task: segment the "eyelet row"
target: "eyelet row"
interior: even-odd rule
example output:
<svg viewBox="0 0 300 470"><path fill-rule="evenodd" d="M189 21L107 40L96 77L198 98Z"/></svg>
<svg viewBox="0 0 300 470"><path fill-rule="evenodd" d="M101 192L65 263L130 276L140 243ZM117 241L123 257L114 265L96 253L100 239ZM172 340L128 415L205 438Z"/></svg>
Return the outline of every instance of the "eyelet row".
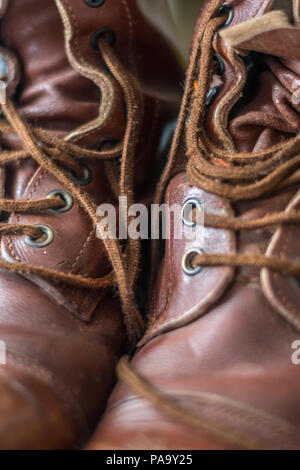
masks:
<svg viewBox="0 0 300 470"><path fill-rule="evenodd" d="M35 248L43 248L51 244L55 238L55 234L53 229L47 225L43 224L38 224L34 226L39 229L43 234L40 238L34 239L28 236L25 237L25 241L28 246ZM65 213L73 208L74 201L73 197L67 192L63 190L54 190L49 192L46 198L50 199L59 197L66 203L62 207L54 209L50 209L50 212L57 213Z"/></svg>
<svg viewBox="0 0 300 470"><path fill-rule="evenodd" d="M188 198L184 203L182 207L181 214L182 223L186 226L191 227L196 227L196 222L191 219L191 213L193 209L197 209L198 211L203 212L203 207L201 203L198 199L194 198ZM182 260L182 268L184 273L189 276L193 276L199 274L203 268L201 266L193 267L193 260L195 256L203 253L202 249L193 248L184 253Z"/></svg>
<svg viewBox="0 0 300 470"><path fill-rule="evenodd" d="M99 49L98 45L98 41L101 36L105 36L109 44L112 45L115 43L116 37L115 33L109 28L106 28L106 27L99 30L94 33L93 34L90 39L90 44L93 49L97 51ZM105 2L107 0L83 0L86 5L93 8L98 8L102 6Z"/></svg>
<svg viewBox="0 0 300 470"><path fill-rule="evenodd" d="M54 230L46 224L39 224L34 226L39 229L44 235L39 239L34 239L28 236L25 237L25 242L30 246L34 248L43 248L49 245L54 240L55 236ZM65 213L73 208L74 201L72 196L68 192L61 190L53 190L45 197L49 198L60 197L65 203L63 207L54 209L49 210L54 213ZM109 44L113 45L116 40L116 34L109 28L102 28L93 34L90 39L90 44L93 49L99 50L98 41L101 36L105 36ZM69 176L73 181L82 186L90 184L92 180L92 173L88 166L81 163L83 177L79 178L71 172L68 172ZM106 0L83 0L86 5L93 8L97 8L102 7ZM110 141L113 139L108 139L105 141Z"/></svg>
<svg viewBox="0 0 300 470"><path fill-rule="evenodd" d="M195 256L203 253L203 251L199 249L195 249L188 250L184 255L182 259L182 268L185 274L192 276L200 273L203 268L200 266L194 268L192 263ZM191 227L195 226L194 222L190 220L186 220L185 215L185 211L188 204L193 206L202 211L202 206L200 202L196 199L190 199L185 202L182 211L182 220L184 224ZM227 13L228 17L223 27L228 27L232 23L234 16L234 9L231 4L225 3L219 10L218 15L221 16ZM206 106L209 106L214 100L219 92L221 85L215 85L208 93L206 99ZM225 71L225 65L223 60L219 54L215 53L215 59L219 62L220 68L216 75L222 76Z"/></svg>
<svg viewBox="0 0 300 470"><path fill-rule="evenodd" d="M116 36L115 32L111 29L107 27L104 27L98 30L99 31L94 32L90 38L90 44L92 48L93 49L97 51L99 50L98 42L100 37L104 36L109 44L113 46L116 41ZM83 0L85 4L93 8L97 8L102 6L105 2L105 0Z"/></svg>
<svg viewBox="0 0 300 470"><path fill-rule="evenodd" d="M43 224L38 224L34 226L43 232L43 236L39 239L34 239L28 236L25 237L25 243L34 248L43 248L49 245L53 242L55 235L53 229L47 225ZM53 198L60 197L63 201L65 203L62 207L48 210L51 212L60 214L65 213L71 210L74 204L74 200L71 194L66 191L59 189L57 189L52 191L47 194L46 198ZM83 173L82 179L77 177L69 171L69 175L73 181L80 185L88 185L92 180L92 173L89 167L81 162Z"/></svg>

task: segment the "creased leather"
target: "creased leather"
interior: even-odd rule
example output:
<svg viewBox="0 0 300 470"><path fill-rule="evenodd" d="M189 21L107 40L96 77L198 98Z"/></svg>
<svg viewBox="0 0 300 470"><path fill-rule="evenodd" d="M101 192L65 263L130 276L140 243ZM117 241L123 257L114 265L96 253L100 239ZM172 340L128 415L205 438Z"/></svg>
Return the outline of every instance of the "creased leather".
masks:
<svg viewBox="0 0 300 470"><path fill-rule="evenodd" d="M157 323L167 317L169 321L178 316L177 305L185 306L198 301L198 293L184 288L184 274L179 266L169 270L167 261L169 254L167 249L162 260L156 287L154 321L133 358L131 366L161 392L165 393L195 415L206 417L210 408L212 422L229 432L237 432L246 442L249 438L254 449L300 449L300 409L299 405L300 375L292 360L292 344L299 336L300 289L295 280L270 272L266 269L243 268L236 270L232 281L219 297L189 323L175 326L155 336ZM291 138L299 132L299 105L293 101L293 80L299 80L299 50L294 45L300 31L290 23L289 33L277 29L264 35L254 31L250 43L234 55L228 43L218 34L213 45L224 61L225 75L218 95L207 110L205 122L206 132L214 143L231 151L250 152L268 149L282 140ZM89 445L89 449L228 449L239 448L170 416L140 397L120 381L111 397L106 414L93 440ZM237 252L247 254L272 254L294 259L299 257L298 248L299 228L289 224L281 227L269 227L248 231L237 232ZM290 210L299 206L299 187L295 185L254 201L245 201L234 204L234 214L245 220L252 220L277 211ZM270 11L273 3L257 1L232 1L235 8L234 25ZM160 316L167 285L181 285L176 305L169 300L170 310ZM180 198L182 190L173 175L165 197L175 200ZM253 49L252 87L245 89L248 78L243 59ZM204 267L198 277L200 293L205 290L205 276L211 276L215 268ZM239 95L228 104L227 98L233 89L240 89ZM174 260L183 247L172 242ZM214 242L215 232L206 228L208 239ZM219 242L220 253L226 253L226 246ZM177 158L182 162L183 142ZM202 192L201 199L212 197ZM200 195L201 189L189 188ZM226 231L218 230L225 237Z"/></svg>
<svg viewBox="0 0 300 470"><path fill-rule="evenodd" d="M191 231L191 228L187 229L181 221L182 239L174 239L175 226L170 233L170 240L166 240L164 260L159 273L156 288L152 294L153 298L150 316L151 320L141 344L145 343L155 336L182 326L200 317L214 301L218 299L229 285L233 277L234 271L231 267L217 267L207 272L203 271L197 276L182 275L181 261L185 252L193 248L199 248L197 241L184 238L185 231ZM206 193L197 188L191 186L186 179L185 173L179 173L172 180L166 192L165 201L171 208L174 203L182 206L187 199L195 198L200 202L205 212L227 215L233 215L230 206L220 198ZM218 252L221 248L226 253L234 253L236 248L235 234L229 231L223 233L213 229L204 230L203 243L200 247L205 252ZM189 295L181 295L184 291ZM199 243L202 241L199 233Z"/></svg>
<svg viewBox="0 0 300 470"><path fill-rule="evenodd" d="M118 295L112 288L104 292L55 286L34 276L27 277L0 272L0 338L7 343L7 366L0 371L8 385L0 387L4 394L0 406L0 448L57 449L74 447L86 439L102 412L114 382L114 373L117 360L124 352L126 337ZM80 135L80 144L92 147L102 138L122 138L126 119L123 96L105 67L100 53L92 49L89 42L91 34L103 27L111 27L118 37L115 48L123 65L133 73L140 84L144 99L144 114L136 160L136 190L140 200L148 188L149 169L153 167L161 132L176 114L181 93L180 84L182 73L167 45L141 15L134 0L108 1L99 9L91 8L81 0L42 1L24 0L11 0L1 23L2 43L18 57L22 72L22 80L14 98L18 111L33 125L48 129L59 135L64 135L79 127L96 119L103 99L92 78L82 75L70 60L72 55L85 64L85 70L94 68L99 76L109 77L114 95L110 112L100 129L96 126L84 139ZM96 239L93 227L75 200L72 209L66 213L12 214L9 222L30 223L47 223L55 230L54 242L45 249L33 249L26 244L23 236L4 236L1 242L1 255L12 262L18 260L59 270L97 277L111 270L101 241ZM43 198L52 190L62 188L55 179L29 159L10 165L5 182L7 196L18 199ZM106 178L103 163L88 163L94 175L91 183L85 187L96 204L115 202ZM67 43L58 4L66 6L74 36L71 42L72 54L64 48ZM7 135L4 145L10 148L20 148L20 141ZM14 418L14 438L8 436L7 430L16 409L20 419ZM148 54L154 45L157 54Z"/></svg>

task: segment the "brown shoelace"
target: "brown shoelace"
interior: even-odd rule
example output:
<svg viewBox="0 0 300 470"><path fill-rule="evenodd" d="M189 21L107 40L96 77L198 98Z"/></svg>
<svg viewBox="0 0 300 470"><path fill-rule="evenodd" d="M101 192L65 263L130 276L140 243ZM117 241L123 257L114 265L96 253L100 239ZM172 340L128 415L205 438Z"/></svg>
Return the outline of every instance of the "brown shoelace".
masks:
<svg viewBox="0 0 300 470"><path fill-rule="evenodd" d="M32 127L21 118L10 99L2 106L5 118L0 121L0 134L14 134L22 140L24 149L16 151L6 150L1 153L0 164L5 165L21 159L32 158L42 167L56 178L73 197L87 214L95 228L100 220L96 213L97 207L87 192L83 190L72 180L66 169L78 175L82 173L81 160L91 159L98 160L104 160L105 169L113 190L116 196L127 196L129 205L133 203L134 159L141 119L142 107L142 101L138 86L131 74L122 66L110 45L102 37L98 44L103 58L110 71L122 89L127 111L127 125L122 143L111 150L99 151L86 149L72 142L54 136L45 130ZM30 275L37 275L55 283L63 283L83 288L96 289L106 288L113 285L117 285L120 293L124 317L130 343L134 345L143 332L143 320L135 304L134 287L138 272L140 253L139 241L130 240L124 250L118 240L104 238L102 242L105 247L112 266L112 272L104 277L96 279L55 270L20 262L11 263L0 259L0 268L16 273ZM65 203L58 197L31 201L27 200L18 200L0 199L0 210L8 213L15 212L33 212L59 208ZM38 228L28 225L0 223L0 234L26 235L35 239L41 237L41 232ZM121 165L118 175L114 161L120 157Z"/></svg>
<svg viewBox="0 0 300 470"><path fill-rule="evenodd" d="M207 137L203 123L206 107L206 100L215 66L213 62L213 41L218 29L224 25L226 18L220 16L219 11L223 4L223 0L213 0L207 9L193 43L190 64L187 75L186 85L177 126L172 144L169 160L158 186L155 202L160 205L167 184L176 162L176 156L186 128L186 144L188 157L187 172L190 182L199 188L233 202L245 200L253 200L299 182L300 178L300 135L265 151L256 153L236 153L225 126L222 130L224 149L217 147ZM259 449L259 444L229 429L223 428L216 422L208 420L200 415L196 415L182 406L171 396L158 390L139 374L132 369L127 360L123 358L118 369L120 378L137 394L148 400L156 407L179 421L195 428L235 447L247 449ZM194 267L201 266L229 265L237 267L250 266L257 268L267 268L285 275L300 277L300 263L288 259L257 255L248 256L236 253L226 255L208 253L195 256L193 262ZM251 230L276 224L300 224L300 211L276 212L255 220L245 221L237 217L218 216L214 214L205 214L205 226L236 231L243 230ZM244 65L233 50L241 78L226 102L233 106L240 96L246 81L246 74ZM158 243L154 243L152 266L157 264ZM225 109L220 111L227 114Z"/></svg>

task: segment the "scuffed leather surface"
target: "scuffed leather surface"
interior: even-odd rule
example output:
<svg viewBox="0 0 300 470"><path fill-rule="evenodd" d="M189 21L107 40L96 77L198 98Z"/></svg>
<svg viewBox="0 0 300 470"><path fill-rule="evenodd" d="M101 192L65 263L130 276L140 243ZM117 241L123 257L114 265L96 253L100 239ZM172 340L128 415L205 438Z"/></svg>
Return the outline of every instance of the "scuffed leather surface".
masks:
<svg viewBox="0 0 300 470"><path fill-rule="evenodd" d="M235 235L231 232L223 232L211 229L205 230L202 245L202 227L197 228L198 232L198 239L190 240L185 236L185 232L191 232L192 228L186 228L180 219L182 239L175 239L174 234L175 228L173 222L169 240L165 241L165 255L158 276L156 288L152 294L152 304L150 314L151 321L142 343L164 332L184 325L200 317L211 304L220 297L231 281L233 276L233 269L229 267L216 267L210 270L203 271L196 276L188 276L182 272L181 261L185 252L193 248L199 248L206 252L217 252L222 248L226 254L235 252ZM165 201L171 208L173 204L177 204L181 207L187 199L195 198L200 202L205 212L226 215L233 215L230 207L222 199L204 192L190 185L184 173L179 173L172 180L166 192ZM201 243L199 247L197 243Z"/></svg>
<svg viewBox="0 0 300 470"><path fill-rule="evenodd" d="M276 34L264 33L263 37L259 36L243 46L259 52L270 51L269 55L262 55L260 64L262 71L257 73L258 88L250 102L244 106L242 112L234 118L230 124L230 132L238 149L245 152L250 151L259 151L264 149L296 134L300 127L300 105L297 101L295 93L299 87L299 52L296 46L299 42L300 32L299 28L292 28L287 36L287 30L275 31ZM289 53L283 44L289 44L293 54ZM278 47L278 43L283 45Z"/></svg>
<svg viewBox="0 0 300 470"><path fill-rule="evenodd" d="M32 122L37 122L40 126L61 131L69 130L96 117L99 104L99 92L91 81L82 77L68 63L64 49L62 22L54 3L44 4L23 0L19 2L12 2L2 23L2 35L7 45L17 51L24 68L24 81L19 100L21 113ZM72 272L96 276L101 276L107 272L109 267L105 252L95 237L92 226L75 203L72 210L66 214L29 215L11 216L11 222L32 223L47 223L54 228L57 235L53 244L45 250L30 249L21 237L4 237L2 244L3 256L12 260L29 262ZM90 65L102 69L104 65L100 55L90 47L89 41L91 34L105 24L116 30L118 37L116 48L127 67L149 81L149 74L142 69L141 53L134 54L135 47L141 48L140 41L136 41L141 29L135 30L134 25L142 21L149 33L153 31L140 16L134 2L123 1L119 4L105 4L95 11L80 0L65 2L78 37L78 54ZM159 140L158 125L171 116L178 96L178 83L169 86L163 102L157 100L162 91L158 89L154 79L150 87L142 80L146 95L145 113L154 119L146 119L141 133L147 138L141 140L137 161L137 189L144 188L153 156L153 151ZM9 191L12 197L33 199L46 196L51 190L61 188L54 179L38 168L31 162L22 163L21 167L17 164L10 179L11 185ZM97 204L114 201L106 181L102 162L90 164L94 176L91 184L86 188ZM122 137L124 130L124 120L123 105L121 101L115 114L101 131L89 136L89 145L105 137ZM163 60L165 52L162 47L162 57L158 56L154 59L152 76L157 74L159 62ZM35 11L33 22L28 22L23 12L25 8L29 11ZM88 308L85 290L78 300L79 304L85 302L84 308ZM143 53L147 54L150 39L143 39L145 46ZM15 35L11 27L12 22L21 34ZM76 295L72 290L68 296L72 301L76 300ZM178 73L172 58L169 65ZM98 245L99 257L93 256ZM164 89L164 78L160 86Z"/></svg>
<svg viewBox="0 0 300 470"><path fill-rule="evenodd" d="M203 312L191 322L156 336L138 349L131 365L157 389L168 394L195 415L208 418L223 430L238 432L244 440L250 439L255 448L274 449L300 449L300 409L299 404L300 376L296 366L292 362L292 343L299 338L299 327L300 291L294 280L259 269L244 268L237 270L230 286ZM239 105L223 124L227 131L228 149L250 152L268 149L272 145L295 135L299 130L299 106L292 103L291 81L299 78L298 52L288 42L290 36L281 32L275 36L281 40L275 57L266 54L271 42L259 43L264 53L257 58L260 65L255 71L255 84L249 96L242 96ZM238 448L169 416L135 394L123 384L119 382L110 400L107 412L89 449L219 449ZM270 227L237 233L237 252L247 254L266 254L283 255L293 260L298 257L298 227L291 224L280 228ZM247 201L233 205L234 213L245 220L252 220L273 212L299 208L299 187L295 186L255 201ZM209 134L214 143L222 141L216 130L216 120L226 94L243 79L240 70L229 59L228 46L218 39L216 49L222 53L226 69L223 87L208 111L205 123ZM167 269L166 252L156 286L158 299L164 299L167 284L184 286L184 275L180 269ZM272 2L239 1L232 2L235 6L235 24L269 10ZM180 306L197 303L199 293L206 288L200 284L202 277L216 268L206 267L198 277L200 291L180 288ZM176 175L170 183L172 200L179 199L182 189L175 183ZM171 298L168 319L178 314ZM182 247L175 246L172 255L175 259ZM214 234L205 229L208 238L214 239ZM157 317L156 322L164 319L166 313ZM298 37L298 30L293 29L293 38ZM227 253L220 243L220 253ZM151 326L146 339L153 333ZM158 302L156 314L162 306ZM205 199L212 195L202 194ZM290 54L287 61L286 50Z"/></svg>
<svg viewBox="0 0 300 470"><path fill-rule="evenodd" d="M2 379L9 384L3 387L3 406L3 419L0 428L0 448L69 448L85 440L102 412L114 382L115 365L125 348L126 337L118 295L114 288L103 292L57 286L32 276L28 278L0 272L0 339L6 342L8 363L1 371ZM15 98L18 110L31 124L49 129L60 135L95 118L99 108L99 92L93 83L80 75L69 63L65 52L62 21L53 1L11 0L1 25L2 41L18 58L22 71L22 80ZM131 71L140 83L144 99L144 119L138 146L136 162L136 189L141 200L147 187L149 168L153 167L161 130L173 118L177 110L181 90L179 85L182 75L170 51L156 31L142 17L133 0L111 0L98 9L90 8L81 0L65 0L78 40L76 52L88 63L103 72L104 66L100 53L91 49L89 39L92 33L103 27L111 27L117 34L116 51L123 65ZM50 268L96 277L100 277L111 269L102 244L96 237L89 220L76 202L68 213L12 214L9 222L49 224L55 231L54 242L45 249L33 249L26 245L22 236L4 236L1 243L1 256L12 261L22 261ZM5 183L7 196L19 199L44 198L50 190L62 188L58 182L29 159L10 166ZM97 141L105 137L123 138L125 118L122 94L112 77L117 96L113 114L101 129L97 129L81 142L93 148ZM93 181L85 188L97 204L115 202L106 180L103 163L88 163L93 172ZM14 439L5 435L10 421L9 410L19 409L20 421L15 420ZM9 135L4 144L9 148L20 148L20 142ZM148 54L154 43L158 52Z"/></svg>
<svg viewBox="0 0 300 470"><path fill-rule="evenodd" d="M255 440L259 437L264 448L300 448L299 433L289 431L289 438L283 438L285 428L299 427L300 411L297 403L300 387L297 370L291 361L291 344L297 337L297 332L272 307L262 292L259 271L246 268L236 274L234 282L224 295L205 311L204 315L189 324L158 336L137 351L132 362L132 367L139 372L155 386L176 398L184 397L181 402L186 408L202 415L208 400L197 405L197 396L207 392L214 412L210 412L209 417L229 429L234 425ZM90 448L111 449L151 448L156 445L158 449L199 449L230 448L227 444L213 439L209 435L183 425L157 410L139 397L120 383L111 397L107 413ZM271 208L283 209L294 193L292 189L279 196L262 200L257 204L244 202L240 209L244 218L248 220L269 212ZM266 228L241 235L238 245L238 252L250 254L265 252L274 231ZM239 416L254 422L253 428L234 421L236 407L228 405L226 416L219 417L218 408L219 400L215 396L233 400L241 405ZM262 424L256 422L256 413L267 413L266 422ZM183 290L182 297L189 298L189 290ZM133 432L132 427L139 426L140 432ZM255 408L255 412L249 411L248 406Z"/></svg>

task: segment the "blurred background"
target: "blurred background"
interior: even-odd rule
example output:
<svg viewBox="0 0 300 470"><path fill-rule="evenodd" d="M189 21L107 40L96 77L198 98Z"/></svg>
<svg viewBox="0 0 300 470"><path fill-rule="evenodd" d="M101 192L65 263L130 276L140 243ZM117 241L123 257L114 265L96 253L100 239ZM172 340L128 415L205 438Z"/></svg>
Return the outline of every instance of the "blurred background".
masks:
<svg viewBox="0 0 300 470"><path fill-rule="evenodd" d="M161 31L166 38L171 42L182 64L186 67L188 59L190 44L195 23L204 2L204 0L138 0L142 11Z"/></svg>

